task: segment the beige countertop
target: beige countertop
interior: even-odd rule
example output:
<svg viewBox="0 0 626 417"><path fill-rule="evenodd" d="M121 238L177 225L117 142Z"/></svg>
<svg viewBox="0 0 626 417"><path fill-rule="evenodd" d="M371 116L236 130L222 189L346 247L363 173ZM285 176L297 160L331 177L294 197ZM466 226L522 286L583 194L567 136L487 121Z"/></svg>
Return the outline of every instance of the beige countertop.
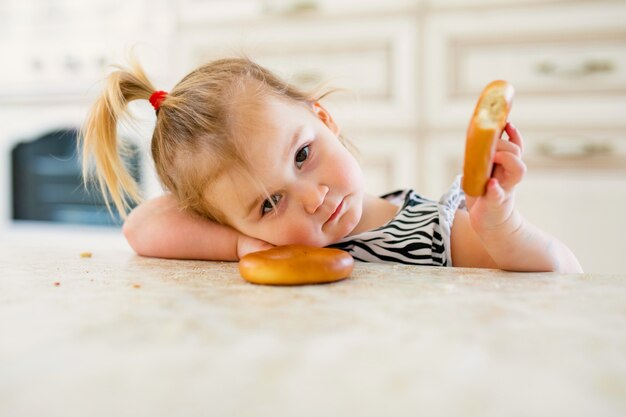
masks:
<svg viewBox="0 0 626 417"><path fill-rule="evenodd" d="M39 230L5 230L0 238L0 416L153 416L499 416L626 416L626 276L591 275L517 274L498 271L357 263L351 278L328 286L272 287L250 285L239 277L236 264L140 258L132 253L118 233L95 231L68 233L65 229ZM80 258L83 251L92 251L92 258Z"/></svg>

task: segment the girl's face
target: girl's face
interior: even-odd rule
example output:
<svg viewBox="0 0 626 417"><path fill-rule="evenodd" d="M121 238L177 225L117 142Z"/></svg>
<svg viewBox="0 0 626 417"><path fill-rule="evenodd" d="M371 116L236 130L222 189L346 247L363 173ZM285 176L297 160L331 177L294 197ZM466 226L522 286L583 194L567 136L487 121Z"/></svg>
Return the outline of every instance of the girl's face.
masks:
<svg viewBox="0 0 626 417"><path fill-rule="evenodd" d="M309 107L270 96L251 116L245 118L247 135L242 139L242 148L252 168L252 174L267 191L267 195L249 178L233 169L227 170L211 186L211 192L206 196L225 216L230 225L246 235L263 240L275 245L300 244L315 246L326 246L350 234L361 220L364 194L364 183L361 169L352 154L343 146L338 137L339 130L329 114L317 102Z"/></svg>

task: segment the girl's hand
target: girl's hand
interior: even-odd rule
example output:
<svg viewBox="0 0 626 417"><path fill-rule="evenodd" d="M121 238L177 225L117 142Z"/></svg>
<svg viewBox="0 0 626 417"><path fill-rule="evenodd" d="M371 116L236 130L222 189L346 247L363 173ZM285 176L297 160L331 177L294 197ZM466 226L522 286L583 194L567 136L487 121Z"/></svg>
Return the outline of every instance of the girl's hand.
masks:
<svg viewBox="0 0 626 417"><path fill-rule="evenodd" d="M504 126L510 140L499 140L496 148L493 173L487 184L486 193L480 197L467 197L467 204L469 213L462 211L457 212L451 232L452 257L454 266L462 266L496 268L512 271L534 271L583 272L579 262L569 248L557 239L524 220L514 205L514 189L521 181L526 171L526 167L521 158L523 147L523 140L519 131L511 123Z"/></svg>
<svg viewBox="0 0 626 417"><path fill-rule="evenodd" d="M274 245L258 239L241 234L237 241L237 255L239 259L240 259L247 254L264 250L274 247Z"/></svg>
<svg viewBox="0 0 626 417"><path fill-rule="evenodd" d="M509 141L503 140L498 141L495 155L493 173L486 187L486 193L480 197L467 197L467 205L472 227L479 235L484 236L494 233L511 233L521 225L521 218L516 212L514 202L514 189L521 181L526 171L526 166L522 160L523 140L520 132L508 122L504 129L509 137Z"/></svg>

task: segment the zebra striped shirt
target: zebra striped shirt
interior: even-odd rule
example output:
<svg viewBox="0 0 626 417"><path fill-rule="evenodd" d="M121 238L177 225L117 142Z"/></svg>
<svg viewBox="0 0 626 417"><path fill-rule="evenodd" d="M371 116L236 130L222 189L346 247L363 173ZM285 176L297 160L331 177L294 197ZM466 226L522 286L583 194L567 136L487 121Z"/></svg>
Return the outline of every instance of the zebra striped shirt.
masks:
<svg viewBox="0 0 626 417"><path fill-rule="evenodd" d="M412 190L401 190L381 196L394 204L398 204L401 208L393 219L381 227L352 236L348 236L330 246L348 251L357 261L439 266L452 266L450 243L450 231L456 210L465 208L465 196L461 190L459 176L447 192L438 202L423 198Z"/></svg>

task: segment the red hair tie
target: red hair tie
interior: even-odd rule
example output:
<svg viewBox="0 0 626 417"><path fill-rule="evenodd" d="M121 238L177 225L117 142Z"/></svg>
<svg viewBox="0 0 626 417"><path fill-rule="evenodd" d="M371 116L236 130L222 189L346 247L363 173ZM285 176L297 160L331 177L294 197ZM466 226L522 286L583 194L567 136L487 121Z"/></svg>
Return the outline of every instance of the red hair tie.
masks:
<svg viewBox="0 0 626 417"><path fill-rule="evenodd" d="M154 107L155 111L158 111L160 107L162 102L167 95L168 93L165 91L156 91L150 96L149 101L152 105Z"/></svg>

